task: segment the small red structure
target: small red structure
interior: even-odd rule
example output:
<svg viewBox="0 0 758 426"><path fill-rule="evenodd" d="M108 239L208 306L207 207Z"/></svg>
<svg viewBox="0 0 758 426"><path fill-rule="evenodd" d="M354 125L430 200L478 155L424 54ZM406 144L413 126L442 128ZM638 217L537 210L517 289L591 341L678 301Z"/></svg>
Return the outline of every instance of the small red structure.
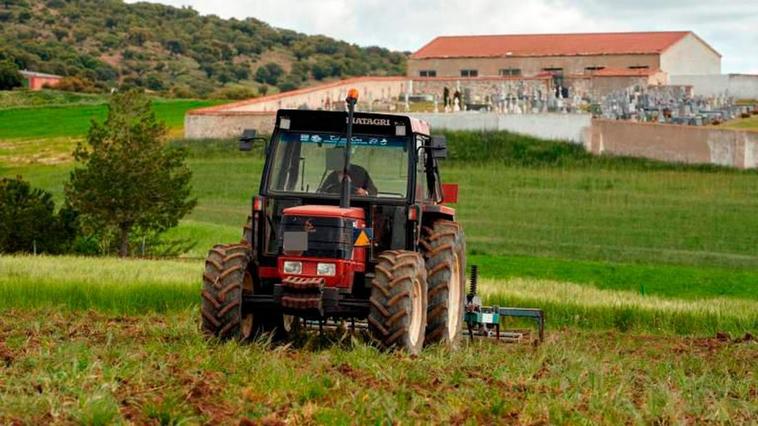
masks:
<svg viewBox="0 0 758 426"><path fill-rule="evenodd" d="M53 87L57 85L63 77L62 76L22 70L20 73L27 81L27 87L31 90L35 91L42 90L45 85L49 87Z"/></svg>

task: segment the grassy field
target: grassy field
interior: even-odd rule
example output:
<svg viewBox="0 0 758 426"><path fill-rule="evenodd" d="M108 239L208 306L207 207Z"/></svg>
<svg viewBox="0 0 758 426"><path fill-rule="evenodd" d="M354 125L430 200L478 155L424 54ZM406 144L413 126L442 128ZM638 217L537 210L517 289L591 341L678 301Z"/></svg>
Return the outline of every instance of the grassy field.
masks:
<svg viewBox="0 0 758 426"><path fill-rule="evenodd" d="M473 159L466 162L454 161L445 165L443 175L446 180L461 183L460 219L465 226L470 252L470 263L480 264L483 276L499 278L522 277L583 283L606 289L615 289L659 296L690 299L713 296L758 298L758 214L758 173L723 169L649 166L604 160L603 164L570 164L554 167L478 162ZM185 256L201 258L214 243L235 241L239 238L241 227L250 209L250 200L257 187L262 165L261 153L238 153L231 142L200 142L184 143L192 153L189 162L194 173L193 187L200 204L179 226L167 234L168 239L188 239L197 243ZM36 185L51 191L61 202L63 185L71 166L70 162L54 165L0 164L0 175L22 175Z"/></svg>
<svg viewBox="0 0 758 426"><path fill-rule="evenodd" d="M107 106L103 104L65 104L54 106L43 106L8 108L0 109L0 141L14 139L40 139L72 137L80 137L86 135L92 119L100 121L104 120L107 114ZM183 127L184 117L187 110L206 106L217 105L223 101L193 100L155 99L152 105L159 119L165 121L169 128L174 129Z"/></svg>
<svg viewBox="0 0 758 426"><path fill-rule="evenodd" d="M0 423L48 424L53 423L103 424L126 422L137 424L408 424L598 424L694 424L711 423L750 424L758 415L755 359L758 354L755 343L725 338L687 338L563 330L550 333L544 345L504 344L478 341L452 353L435 347L416 357L377 351L361 338L331 334L322 339L307 335L292 346L271 347L265 342L243 345L206 342L197 331L196 311L180 311L168 314L148 314L137 317L89 312L78 314L50 309L0 310Z"/></svg>
<svg viewBox="0 0 758 426"><path fill-rule="evenodd" d="M36 256L0 256L0 270L5 272L0 278L0 309L60 307L69 310L93 310L121 314L134 314L148 312L163 312L193 308L198 303L202 270L202 261L158 261ZM590 329L608 329L663 334L714 335L717 331L737 334L758 332L758 299L751 297L724 297L713 294L690 300L646 294L618 289L603 289L580 284L528 278L484 279L481 289L485 303L503 306L539 306L545 308L551 330L566 326Z"/></svg>

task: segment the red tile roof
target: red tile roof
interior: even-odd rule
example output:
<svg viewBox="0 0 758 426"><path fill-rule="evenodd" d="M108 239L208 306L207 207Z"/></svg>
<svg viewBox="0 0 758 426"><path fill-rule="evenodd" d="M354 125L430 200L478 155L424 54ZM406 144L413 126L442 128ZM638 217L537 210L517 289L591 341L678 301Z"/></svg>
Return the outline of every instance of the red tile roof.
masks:
<svg viewBox="0 0 758 426"><path fill-rule="evenodd" d="M518 57L551 56L607 55L620 54L650 54L661 53L692 32L686 31L674 32L650 32L559 34L507 35L458 36L443 36L437 37L412 55L412 59L471 57L498 57L511 56Z"/></svg>

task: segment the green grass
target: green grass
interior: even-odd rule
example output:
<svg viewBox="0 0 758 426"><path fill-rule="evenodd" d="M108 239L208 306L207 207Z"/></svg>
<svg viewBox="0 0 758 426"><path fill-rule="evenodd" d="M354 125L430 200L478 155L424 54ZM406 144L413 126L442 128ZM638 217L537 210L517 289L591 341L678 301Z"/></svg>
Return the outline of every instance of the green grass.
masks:
<svg viewBox="0 0 758 426"><path fill-rule="evenodd" d="M748 118L741 118L730 121L723 123L720 127L735 129L758 130L758 115L754 115Z"/></svg>
<svg viewBox="0 0 758 426"><path fill-rule="evenodd" d="M0 269L5 272L0 278L0 309L49 307L54 306L78 310L92 309L106 312L128 314L156 311L161 312L191 308L198 303L202 266L202 261L177 261L121 260L112 258L1 256ZM482 288L485 303L521 307L538 306L545 309L551 330L566 326L586 328L671 334L693 334L706 335L721 331L740 333L758 331L758 302L753 298L722 297L714 294L691 300L645 295L618 289L598 289L591 286L534 279L513 278L484 281Z"/></svg>
<svg viewBox="0 0 758 426"><path fill-rule="evenodd" d="M670 165L623 159L617 164L608 159L586 160L580 151L540 141L528 154L507 136L504 143L517 146L498 150L503 158L518 159L517 164L490 163L453 161L443 165L444 180L461 183L459 217L466 230L471 264L480 264L482 276L497 278L525 277L581 283L604 289L615 289L673 298L695 299L712 296L758 298L758 197L758 173L725 169ZM263 163L260 151L240 154L232 141L195 141L175 143L190 149L194 191L199 206L166 237L197 242L185 256L201 258L215 243L237 241L257 188ZM24 175L31 183L51 191L59 203L71 163L52 165L0 165L0 175ZM557 157L568 164L548 167Z"/></svg>
<svg viewBox="0 0 758 426"><path fill-rule="evenodd" d="M127 314L185 309L197 303L202 269L202 262L125 260L110 258L27 256L16 257L2 256L0 260L0 292L3 296L0 309L54 306L83 310L93 309L110 312Z"/></svg>
<svg viewBox="0 0 758 426"><path fill-rule="evenodd" d="M70 137L85 136L93 119L103 121L107 114L107 106L103 104L89 105L57 106L45 106L30 108L18 108L0 109L0 140L17 139ZM202 100L181 100L155 99L152 104L158 119L164 121L169 128L182 128L184 121L186 110L219 104L224 101Z"/></svg>
<svg viewBox="0 0 758 426"><path fill-rule="evenodd" d="M572 331L553 331L539 347L524 344L508 345L480 341L453 352L434 347L415 357L378 351L359 338L354 340L331 334L320 341L312 336L293 347L271 347L264 342L247 345L209 343L197 331L197 310L135 317L43 309L0 311L0 424L98 423L171 424L233 424L255 422L266 424L657 424L712 423L751 424L758 415L755 397L755 361L758 351L754 343L734 343L711 338L687 338Z"/></svg>
<svg viewBox="0 0 758 426"><path fill-rule="evenodd" d="M685 300L646 295L620 290L603 290L571 283L518 278L507 280L484 280L480 288L485 303L498 306L539 307L543 309L552 329L560 326L600 330L615 329L622 332L650 332L654 333L712 335L718 332L742 333L758 331L758 302L754 300L745 300L712 296L695 300Z"/></svg>
<svg viewBox="0 0 758 426"><path fill-rule="evenodd" d="M675 299L695 300L716 297L740 298L758 301L758 270L751 268L735 268L703 266L655 264L651 263L643 264L561 259L530 256L505 256L475 255L468 258L468 265L475 264L479 266L480 274L487 277L503 279L520 277L537 279L590 284L596 288L610 290L621 290L642 295L652 295Z"/></svg>

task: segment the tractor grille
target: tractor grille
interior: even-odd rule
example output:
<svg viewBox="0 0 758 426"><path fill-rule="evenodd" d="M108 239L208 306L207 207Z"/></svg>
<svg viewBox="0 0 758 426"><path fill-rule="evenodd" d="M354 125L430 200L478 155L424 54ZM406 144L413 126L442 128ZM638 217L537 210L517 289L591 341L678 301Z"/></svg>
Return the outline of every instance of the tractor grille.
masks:
<svg viewBox="0 0 758 426"><path fill-rule="evenodd" d="M307 250L303 251L302 256L342 259L348 259L352 258L353 242L353 233L354 221L350 219L340 218L307 217L297 216L286 216L282 219L280 237L290 232L307 233ZM280 247L283 245L280 240Z"/></svg>

